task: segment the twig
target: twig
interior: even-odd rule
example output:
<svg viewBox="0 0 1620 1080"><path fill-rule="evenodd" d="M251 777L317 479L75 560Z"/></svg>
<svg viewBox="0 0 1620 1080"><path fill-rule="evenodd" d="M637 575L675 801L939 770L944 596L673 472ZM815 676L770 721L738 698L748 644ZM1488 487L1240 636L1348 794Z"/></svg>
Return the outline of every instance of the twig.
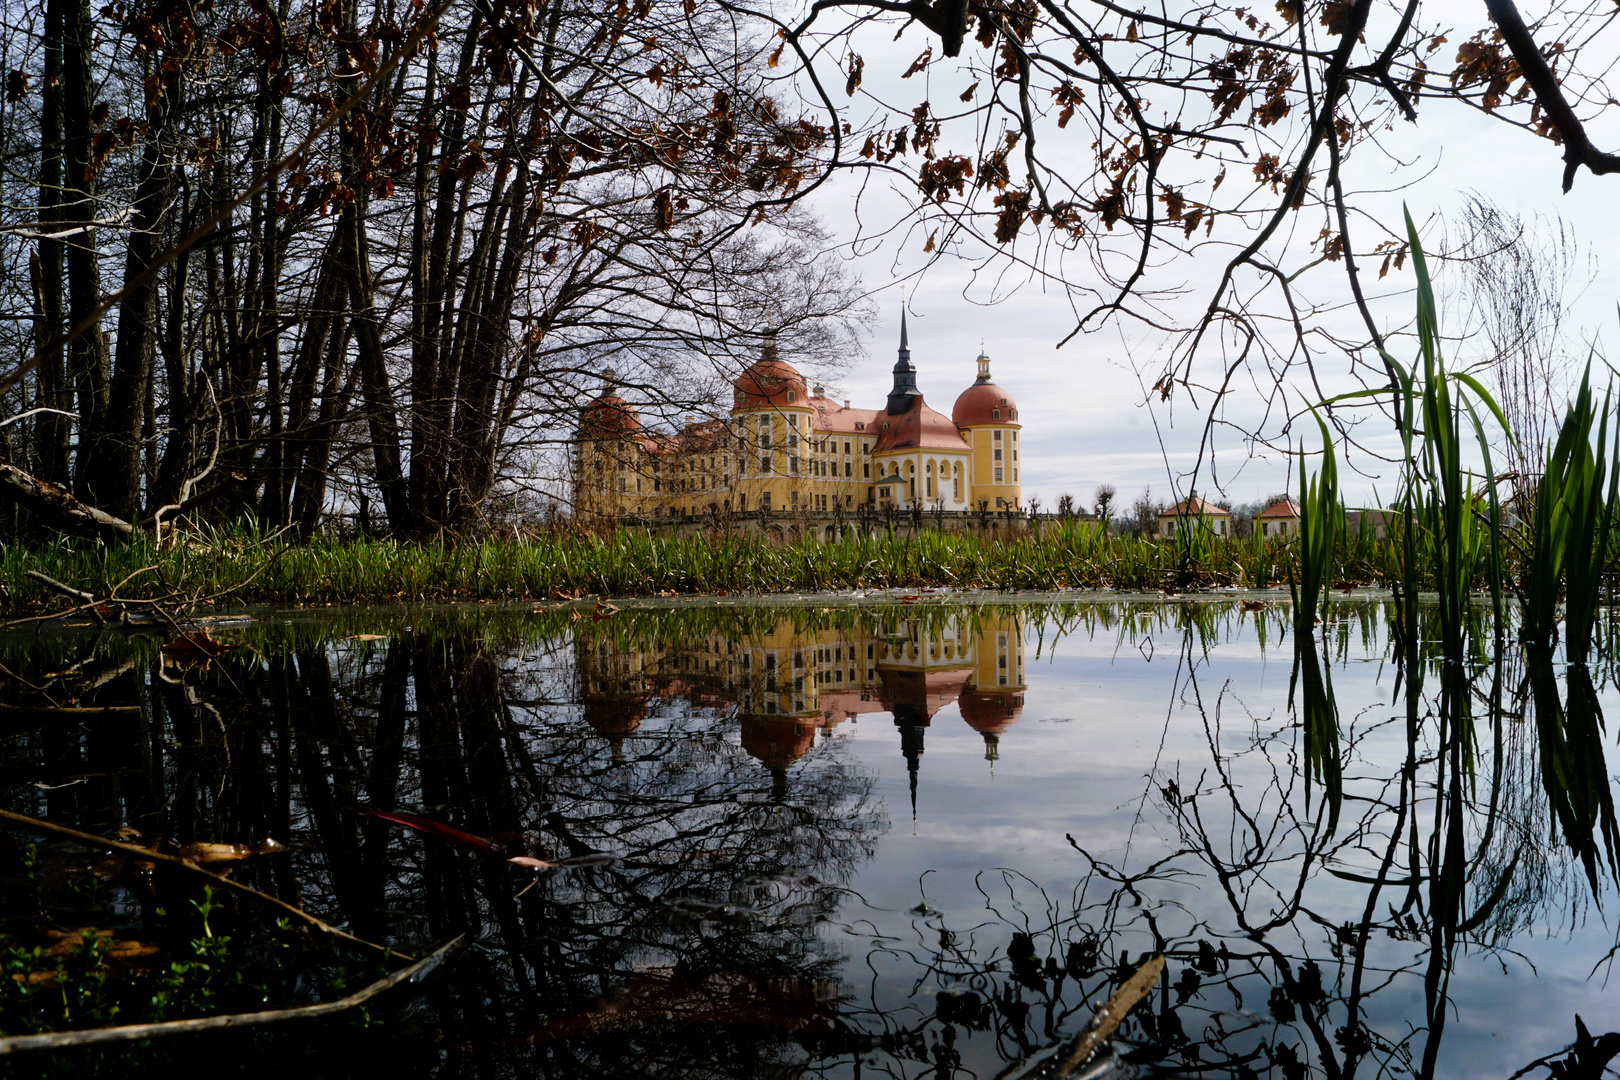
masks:
<svg viewBox="0 0 1620 1080"><path fill-rule="evenodd" d="M96 600L92 594L65 584L37 570L30 569L25 571L25 576L46 585L51 588L83 603L94 604Z"/></svg>
<svg viewBox="0 0 1620 1080"><path fill-rule="evenodd" d="M65 837L87 846L118 851L141 858L173 865L210 879L218 885L256 898L291 914L325 933L397 958L411 960L415 958L384 945L358 937L331 925L298 907L276 897L209 870L187 859L140 846L110 839L6 810L0 809L0 819L24 827Z"/></svg>
<svg viewBox="0 0 1620 1080"><path fill-rule="evenodd" d="M1067 1061L1060 1075L1067 1076L1093 1053L1098 1046L1113 1034L1130 1010L1153 989L1165 965L1165 957L1159 953L1139 968L1108 1000L1094 1018L1092 1026L1082 1036Z"/></svg>
<svg viewBox="0 0 1620 1080"><path fill-rule="evenodd" d="M56 719L79 720L104 719L125 716L139 716L141 712L140 706L93 706L81 707L59 706L20 706L0 704L0 722L38 721Z"/></svg>
<svg viewBox="0 0 1620 1080"><path fill-rule="evenodd" d="M78 413L47 407L38 407L11 416L0 422L0 427L5 427L34 415L47 413L65 416L74 419L78 418Z"/></svg>
<svg viewBox="0 0 1620 1080"><path fill-rule="evenodd" d="M338 1001L291 1008L153 1023L0 1038L0 1056L33 1050L46 1050L139 1040L206 1031L265 1025L290 1020L322 1018L352 1009L403 983L424 978L464 945L466 935L459 935L424 958L369 985L360 991Z"/></svg>
<svg viewBox="0 0 1620 1080"><path fill-rule="evenodd" d="M210 378L203 372L205 385L216 413L214 436L209 459L201 472L185 480L181 485L176 502L159 508L152 516L154 536L154 545L160 552L162 548L162 525L164 515L169 512L180 512L191 498L196 484L209 475L215 467L222 442L223 415Z"/></svg>

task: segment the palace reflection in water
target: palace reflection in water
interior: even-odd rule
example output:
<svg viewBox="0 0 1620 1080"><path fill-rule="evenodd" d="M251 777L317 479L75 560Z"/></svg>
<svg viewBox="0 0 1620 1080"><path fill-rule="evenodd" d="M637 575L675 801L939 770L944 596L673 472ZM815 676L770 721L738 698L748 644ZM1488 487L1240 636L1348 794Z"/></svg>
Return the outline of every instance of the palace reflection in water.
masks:
<svg viewBox="0 0 1620 1080"><path fill-rule="evenodd" d="M1017 722L1025 701L1023 611L1008 609L987 614L959 612L931 619L884 616L841 628L799 625L785 617L763 633L741 639L721 631L665 643L619 647L581 635L575 645L585 719L612 744L615 760L622 760L624 739L639 729L651 699L679 697L704 706L735 710L741 722L741 746L771 772L775 791L785 791L788 768L812 747L819 731L826 738L842 723L870 714L892 714L909 774L913 808L927 729L943 707L955 703L964 722L983 736L986 760L998 759L1000 737Z"/></svg>

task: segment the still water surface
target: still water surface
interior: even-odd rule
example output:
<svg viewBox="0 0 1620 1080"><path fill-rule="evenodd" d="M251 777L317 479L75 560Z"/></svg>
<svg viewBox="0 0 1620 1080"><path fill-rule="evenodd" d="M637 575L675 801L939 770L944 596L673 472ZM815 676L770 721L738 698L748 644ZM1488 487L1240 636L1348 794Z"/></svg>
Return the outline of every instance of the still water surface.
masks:
<svg viewBox="0 0 1620 1080"><path fill-rule="evenodd" d="M1595 1034L1620 1028L1620 989L1608 988L1614 894L1606 876L1598 893L1554 837L1530 725L1508 670L1504 708L1477 721L1475 764L1449 817L1436 806L1432 749L1420 735L1414 801L1398 779L1408 746L1380 600L1340 603L1324 631L1341 727L1346 799L1334 831L1301 773L1285 606L1273 598L1181 602L897 603L412 610L274 613L214 633L244 647L206 665L177 663L152 640L51 634L0 639L5 668L37 682L56 675L80 688L79 704L140 704L140 720L7 733L0 770L6 808L109 835L290 846L236 872L358 934L416 951L466 930L477 940L393 1023L274 1044L282 1065L319 1062L328 1073L458 1076L993 1076L1074 1036L1114 986L1156 951L1170 957L1158 990L1126 1022L1112 1075L1504 1077L1573 1041L1577 1013ZM1429 916L1429 867L1445 844L1461 844L1470 923L1451 936ZM496 842L482 852L388 822L367 810L413 812ZM105 903L136 929L151 900L116 881ZM537 874L508 858L573 859L567 868Z"/></svg>

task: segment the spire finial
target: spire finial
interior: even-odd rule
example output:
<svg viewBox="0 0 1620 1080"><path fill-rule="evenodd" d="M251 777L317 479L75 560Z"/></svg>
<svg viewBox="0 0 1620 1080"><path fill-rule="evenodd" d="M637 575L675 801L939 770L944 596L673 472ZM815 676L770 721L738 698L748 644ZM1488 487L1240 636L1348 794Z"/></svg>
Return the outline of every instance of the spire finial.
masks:
<svg viewBox="0 0 1620 1080"><path fill-rule="evenodd" d="M984 350L984 344L981 339L981 351L977 358L977 371L976 384L986 384L990 382L990 359Z"/></svg>

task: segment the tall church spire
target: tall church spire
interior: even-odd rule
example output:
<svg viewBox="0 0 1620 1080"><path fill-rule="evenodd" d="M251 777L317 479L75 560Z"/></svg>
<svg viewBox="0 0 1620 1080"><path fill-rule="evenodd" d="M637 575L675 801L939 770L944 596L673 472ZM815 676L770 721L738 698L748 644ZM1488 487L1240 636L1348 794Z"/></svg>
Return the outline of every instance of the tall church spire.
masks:
<svg viewBox="0 0 1620 1080"><path fill-rule="evenodd" d="M921 396L916 384L916 369L912 363L909 349L905 307L902 308L900 343L897 353L898 359L893 369L894 383L887 400L887 414L898 415L908 412L912 405L911 398Z"/></svg>

